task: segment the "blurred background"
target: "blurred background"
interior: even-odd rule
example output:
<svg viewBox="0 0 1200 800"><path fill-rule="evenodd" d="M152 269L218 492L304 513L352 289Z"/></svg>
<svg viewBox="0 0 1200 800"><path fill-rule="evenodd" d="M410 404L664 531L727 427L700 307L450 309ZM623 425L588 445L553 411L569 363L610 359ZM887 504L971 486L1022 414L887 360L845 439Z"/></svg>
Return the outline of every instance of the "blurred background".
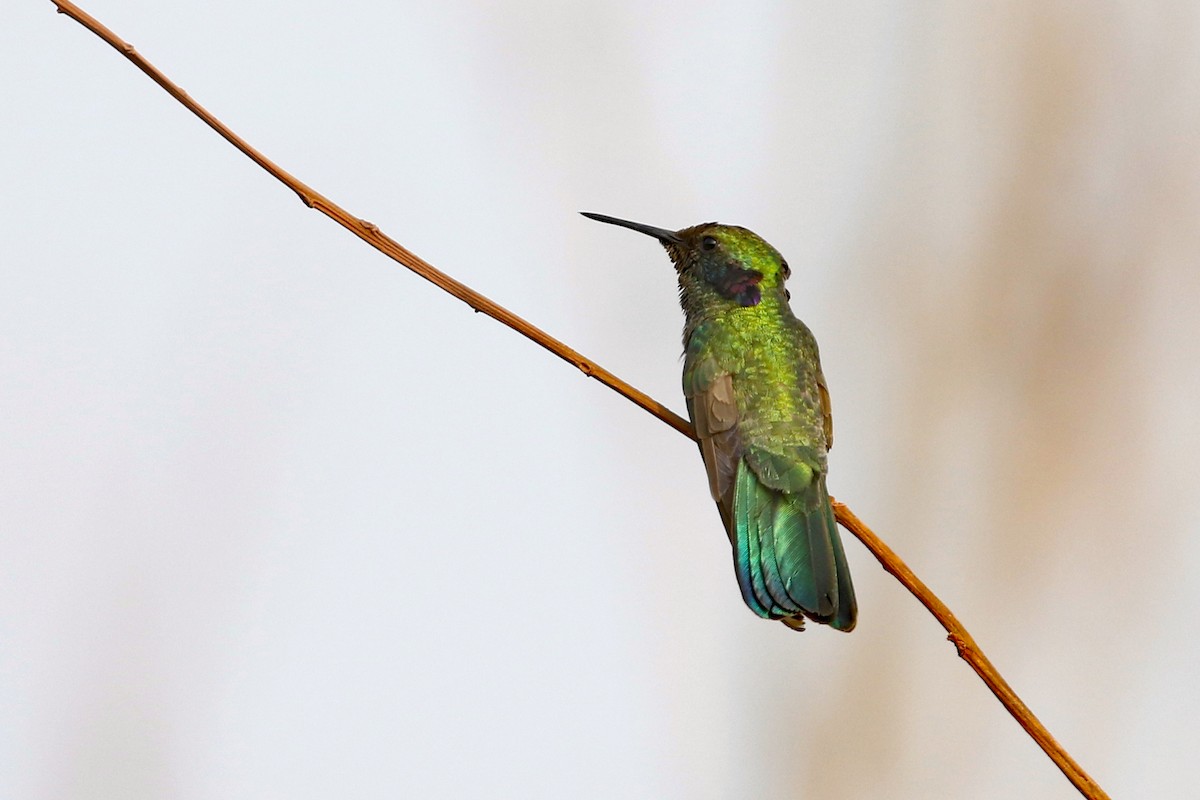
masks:
<svg viewBox="0 0 1200 800"><path fill-rule="evenodd" d="M8 123L0 130L0 790L6 798L1072 798L1077 794L957 657L933 619L853 540L846 542L862 609L858 631L793 633L744 609L695 445L625 400L395 265L301 203L95 37L42 1L13 4L0 31L0 84ZM838 429L829 485L942 596L1049 729L1114 797L1187 797L1194 791L1194 746L1200 731L1200 587L1192 573L1200 559L1200 319L1200 5L1188 2L837 3L273 2L88 0L85 7L282 167L423 256L680 411L680 317L670 263L653 241L579 218L586 209L674 228L714 219L755 229L789 258L794 309L819 336Z"/></svg>

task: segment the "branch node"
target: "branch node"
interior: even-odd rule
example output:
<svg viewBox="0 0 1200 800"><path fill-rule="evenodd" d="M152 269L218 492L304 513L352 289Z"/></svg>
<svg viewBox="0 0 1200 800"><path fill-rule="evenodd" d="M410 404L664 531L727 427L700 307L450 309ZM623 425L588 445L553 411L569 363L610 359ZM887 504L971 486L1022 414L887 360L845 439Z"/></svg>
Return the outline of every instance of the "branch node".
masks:
<svg viewBox="0 0 1200 800"><path fill-rule="evenodd" d="M966 656L965 654L969 648L967 643L963 637L960 634L951 632L947 637L947 639L955 646L958 656L966 661Z"/></svg>

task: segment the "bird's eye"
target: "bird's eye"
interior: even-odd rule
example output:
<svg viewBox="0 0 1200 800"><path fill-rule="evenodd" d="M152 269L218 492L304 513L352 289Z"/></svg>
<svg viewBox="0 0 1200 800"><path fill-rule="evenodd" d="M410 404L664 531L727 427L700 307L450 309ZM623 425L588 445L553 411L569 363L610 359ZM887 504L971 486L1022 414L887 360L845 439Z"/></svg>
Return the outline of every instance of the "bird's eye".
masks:
<svg viewBox="0 0 1200 800"><path fill-rule="evenodd" d="M780 263L782 273L785 279L791 276L791 272L790 268L785 259L781 261L781 265Z"/></svg>
<svg viewBox="0 0 1200 800"><path fill-rule="evenodd" d="M701 246L703 250L710 251L716 249L718 242L713 236L705 236L701 241Z"/></svg>

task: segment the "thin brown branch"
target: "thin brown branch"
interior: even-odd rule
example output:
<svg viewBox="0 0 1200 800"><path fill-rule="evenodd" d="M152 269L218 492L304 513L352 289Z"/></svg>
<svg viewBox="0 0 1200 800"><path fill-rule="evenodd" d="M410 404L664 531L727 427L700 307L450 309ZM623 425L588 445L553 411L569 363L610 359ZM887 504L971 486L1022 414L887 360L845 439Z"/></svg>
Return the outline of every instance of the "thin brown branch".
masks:
<svg viewBox="0 0 1200 800"><path fill-rule="evenodd" d="M382 253L470 306L508 326L640 406L687 436L696 438L688 421L544 331L436 268L382 232L372 223L352 215L281 168L227 127L136 51L134 47L72 3L52 0L60 13L70 16L113 47L231 144L278 180L293 190L306 205L321 212Z"/></svg>
<svg viewBox="0 0 1200 800"><path fill-rule="evenodd" d="M954 614L907 565L904 561L844 504L834 500L833 505L838 522L860 540L879 561L885 570L891 574L923 604L948 633L948 638L955 646L959 655L977 674L1015 719L1038 744L1085 797L1109 799L1102 789L1063 748L1009 685Z"/></svg>
<svg viewBox="0 0 1200 800"><path fill-rule="evenodd" d="M294 191L307 206L318 210L379 251L459 299L523 335L625 397L695 441L695 434L689 422L552 336L429 264L380 231L376 225L354 216L285 171L219 121L117 35L71 2L52 0L59 12L70 16L121 53L194 114L270 174ZM958 652L1006 708L1084 796L1093 800L1109 800L1108 796L1068 754L1004 680L956 617L889 547L852 513L848 506L835 500L833 504L838 522L859 539L891 574L920 601L947 631Z"/></svg>

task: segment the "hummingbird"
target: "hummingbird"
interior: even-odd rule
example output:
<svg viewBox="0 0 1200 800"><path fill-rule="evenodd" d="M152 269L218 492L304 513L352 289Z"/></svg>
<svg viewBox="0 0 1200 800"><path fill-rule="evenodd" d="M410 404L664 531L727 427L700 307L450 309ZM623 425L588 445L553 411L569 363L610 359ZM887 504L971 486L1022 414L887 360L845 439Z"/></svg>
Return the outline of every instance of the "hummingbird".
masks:
<svg viewBox="0 0 1200 800"><path fill-rule="evenodd" d="M779 252L756 234L739 226L705 223L674 231L589 212L580 212L590 219L625 227L657 239L666 250L677 272L680 301L685 316L682 388L708 476L709 487L731 544L736 575L744 603L760 617L779 620L793 630L803 630L805 618L847 632L855 627L857 606L851 578L826 486L827 453L833 442L830 400L814 334L792 312L785 283L791 270Z"/></svg>

